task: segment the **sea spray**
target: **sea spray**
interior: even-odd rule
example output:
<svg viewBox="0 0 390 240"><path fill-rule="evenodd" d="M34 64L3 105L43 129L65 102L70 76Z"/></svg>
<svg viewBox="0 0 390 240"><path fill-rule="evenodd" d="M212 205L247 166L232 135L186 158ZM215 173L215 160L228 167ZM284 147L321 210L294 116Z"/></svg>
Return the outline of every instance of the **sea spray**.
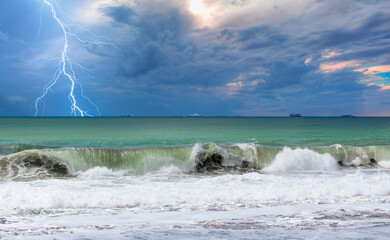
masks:
<svg viewBox="0 0 390 240"><path fill-rule="evenodd" d="M313 170L318 171L332 171L338 169L338 165L336 159L332 157L329 153L320 154L311 150L306 148L304 149L299 148L293 149L286 147L280 152L276 155L275 159L271 164L271 165L265 168L264 171L284 171L282 172L291 171Z"/></svg>

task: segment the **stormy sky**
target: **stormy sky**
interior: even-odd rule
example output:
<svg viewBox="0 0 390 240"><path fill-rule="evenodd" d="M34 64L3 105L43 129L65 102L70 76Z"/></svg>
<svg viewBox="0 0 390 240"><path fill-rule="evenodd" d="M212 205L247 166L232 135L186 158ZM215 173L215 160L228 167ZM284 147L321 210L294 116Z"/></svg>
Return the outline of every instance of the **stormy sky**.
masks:
<svg viewBox="0 0 390 240"><path fill-rule="evenodd" d="M103 116L115 116L125 114L134 114L140 116L179 116L197 113L207 116L285 116L295 111L308 116L331 116L345 114L352 114L360 116L390 116L390 2L385 0L226 0L49 0L55 7L59 18L65 23L72 34L68 40L68 57L72 63L77 80L83 85L84 95L96 104ZM0 0L0 116L33 116L35 112L34 103L55 74L64 46L64 34L52 15L51 9L40 0ZM71 104L68 97L71 82L62 75L39 105L39 115L58 116L67 116L71 114ZM97 109L81 96L80 86L76 85L75 93L79 105L93 115L98 115Z"/></svg>

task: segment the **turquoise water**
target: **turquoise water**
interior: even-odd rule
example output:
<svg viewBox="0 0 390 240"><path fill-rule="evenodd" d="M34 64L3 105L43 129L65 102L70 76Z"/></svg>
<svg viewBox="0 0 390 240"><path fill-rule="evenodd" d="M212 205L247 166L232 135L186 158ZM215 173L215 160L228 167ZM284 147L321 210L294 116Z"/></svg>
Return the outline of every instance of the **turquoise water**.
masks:
<svg viewBox="0 0 390 240"><path fill-rule="evenodd" d="M53 175L67 173L73 174L98 167L105 167L117 171L123 170L132 174L143 174L171 165L186 171L205 171L222 167L242 167L246 169L264 169L279 158L290 158L294 161L319 161L319 163L301 164L311 169L328 168L328 154L331 158L331 164L337 162L346 166L375 166L370 161L388 161L390 157L390 141L388 137L390 130L390 118L243 118L239 117L233 118L178 118L0 118L0 166L3 170L1 174L6 179L19 175L21 169L36 170L36 165Z"/></svg>
<svg viewBox="0 0 390 240"><path fill-rule="evenodd" d="M43 147L102 147L115 148L149 146L172 146L212 142L220 144L247 143L254 143L269 146L327 146L333 144L340 144L354 146L390 145L390 118L354 118L350 119L336 118L0 118L0 145L27 144Z"/></svg>

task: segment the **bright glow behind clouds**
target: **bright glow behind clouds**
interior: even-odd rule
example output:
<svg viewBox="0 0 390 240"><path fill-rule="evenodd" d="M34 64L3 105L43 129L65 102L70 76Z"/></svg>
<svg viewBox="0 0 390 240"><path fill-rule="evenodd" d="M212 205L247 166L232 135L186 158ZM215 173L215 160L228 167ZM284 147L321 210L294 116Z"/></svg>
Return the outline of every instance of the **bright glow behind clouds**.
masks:
<svg viewBox="0 0 390 240"><path fill-rule="evenodd" d="M198 14L202 13L204 9L203 2L202 0L191 0L190 3L190 11L194 13L194 14Z"/></svg>

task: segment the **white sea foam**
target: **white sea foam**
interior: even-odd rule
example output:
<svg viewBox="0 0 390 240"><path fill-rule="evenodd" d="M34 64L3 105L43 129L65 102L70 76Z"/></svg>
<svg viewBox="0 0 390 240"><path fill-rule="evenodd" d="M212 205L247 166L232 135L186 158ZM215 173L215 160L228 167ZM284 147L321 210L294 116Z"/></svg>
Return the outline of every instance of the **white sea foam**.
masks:
<svg viewBox="0 0 390 240"><path fill-rule="evenodd" d="M237 238L267 235L269 239L273 239L273 231L280 231L280 238L285 237L287 229L302 229L303 226L315 233L322 229L328 229L330 234L334 228L352 228L354 233L361 227L363 232L376 226L388 226L390 203L390 170L385 169L379 170L365 169L323 172L257 173L213 175L179 173L176 167L167 165L156 172L144 175L124 175L116 176L117 173L105 168L96 168L86 172L89 177L81 176L65 179L48 179L24 182L5 182L0 185L0 238L12 238L17 234L21 239L36 238L44 238L47 234L58 239L81 238L88 236L98 239L110 238L127 239L142 235L145 239L162 235L182 239L186 236L199 236L203 232L205 237L219 233L222 238L233 232L238 232ZM340 233L338 229L336 234L330 238L338 237ZM69 235L61 237L65 232Z"/></svg>
<svg viewBox="0 0 390 240"><path fill-rule="evenodd" d="M160 168L157 172L154 173L156 174L178 174L183 172L184 171L176 166L172 165L167 165L169 166L164 166Z"/></svg>
<svg viewBox="0 0 390 240"><path fill-rule="evenodd" d="M277 154L273 162L263 170L267 172L274 171L283 171L281 172L292 171L314 170L323 171L330 171L337 170L338 166L337 162L331 155L327 153L323 154L318 153L306 148L304 149L299 148L295 149L292 149L286 146L281 152Z"/></svg>
<svg viewBox="0 0 390 240"><path fill-rule="evenodd" d="M29 182L8 182L1 186L0 197L0 211L12 211L16 209L53 209L130 208L135 211L196 210L228 210L269 205L333 203L370 203L385 202L390 203L390 173L383 171L379 173L369 171L365 172L361 171L351 173L336 171L325 174L313 173L277 174L262 174L254 172L241 175L199 176L186 174L176 177L170 175L140 176L128 176L100 178L82 178L41 180ZM103 174L108 174L107 170L102 170Z"/></svg>
<svg viewBox="0 0 390 240"><path fill-rule="evenodd" d="M351 164L356 166L365 165L369 164L370 162L370 158L364 149L360 147L356 147L354 153L357 156L352 160Z"/></svg>
<svg viewBox="0 0 390 240"><path fill-rule="evenodd" d="M95 167L93 168L88 170L84 172L80 172L77 174L79 177L88 178L110 177L122 176L123 175L127 172L125 171L114 171L105 167Z"/></svg>
<svg viewBox="0 0 390 240"><path fill-rule="evenodd" d="M363 162L361 158L357 157L353 160L352 160L351 164L355 166L359 166L363 164Z"/></svg>
<svg viewBox="0 0 390 240"><path fill-rule="evenodd" d="M378 162L379 165L385 168L390 168L390 161L382 161Z"/></svg>

